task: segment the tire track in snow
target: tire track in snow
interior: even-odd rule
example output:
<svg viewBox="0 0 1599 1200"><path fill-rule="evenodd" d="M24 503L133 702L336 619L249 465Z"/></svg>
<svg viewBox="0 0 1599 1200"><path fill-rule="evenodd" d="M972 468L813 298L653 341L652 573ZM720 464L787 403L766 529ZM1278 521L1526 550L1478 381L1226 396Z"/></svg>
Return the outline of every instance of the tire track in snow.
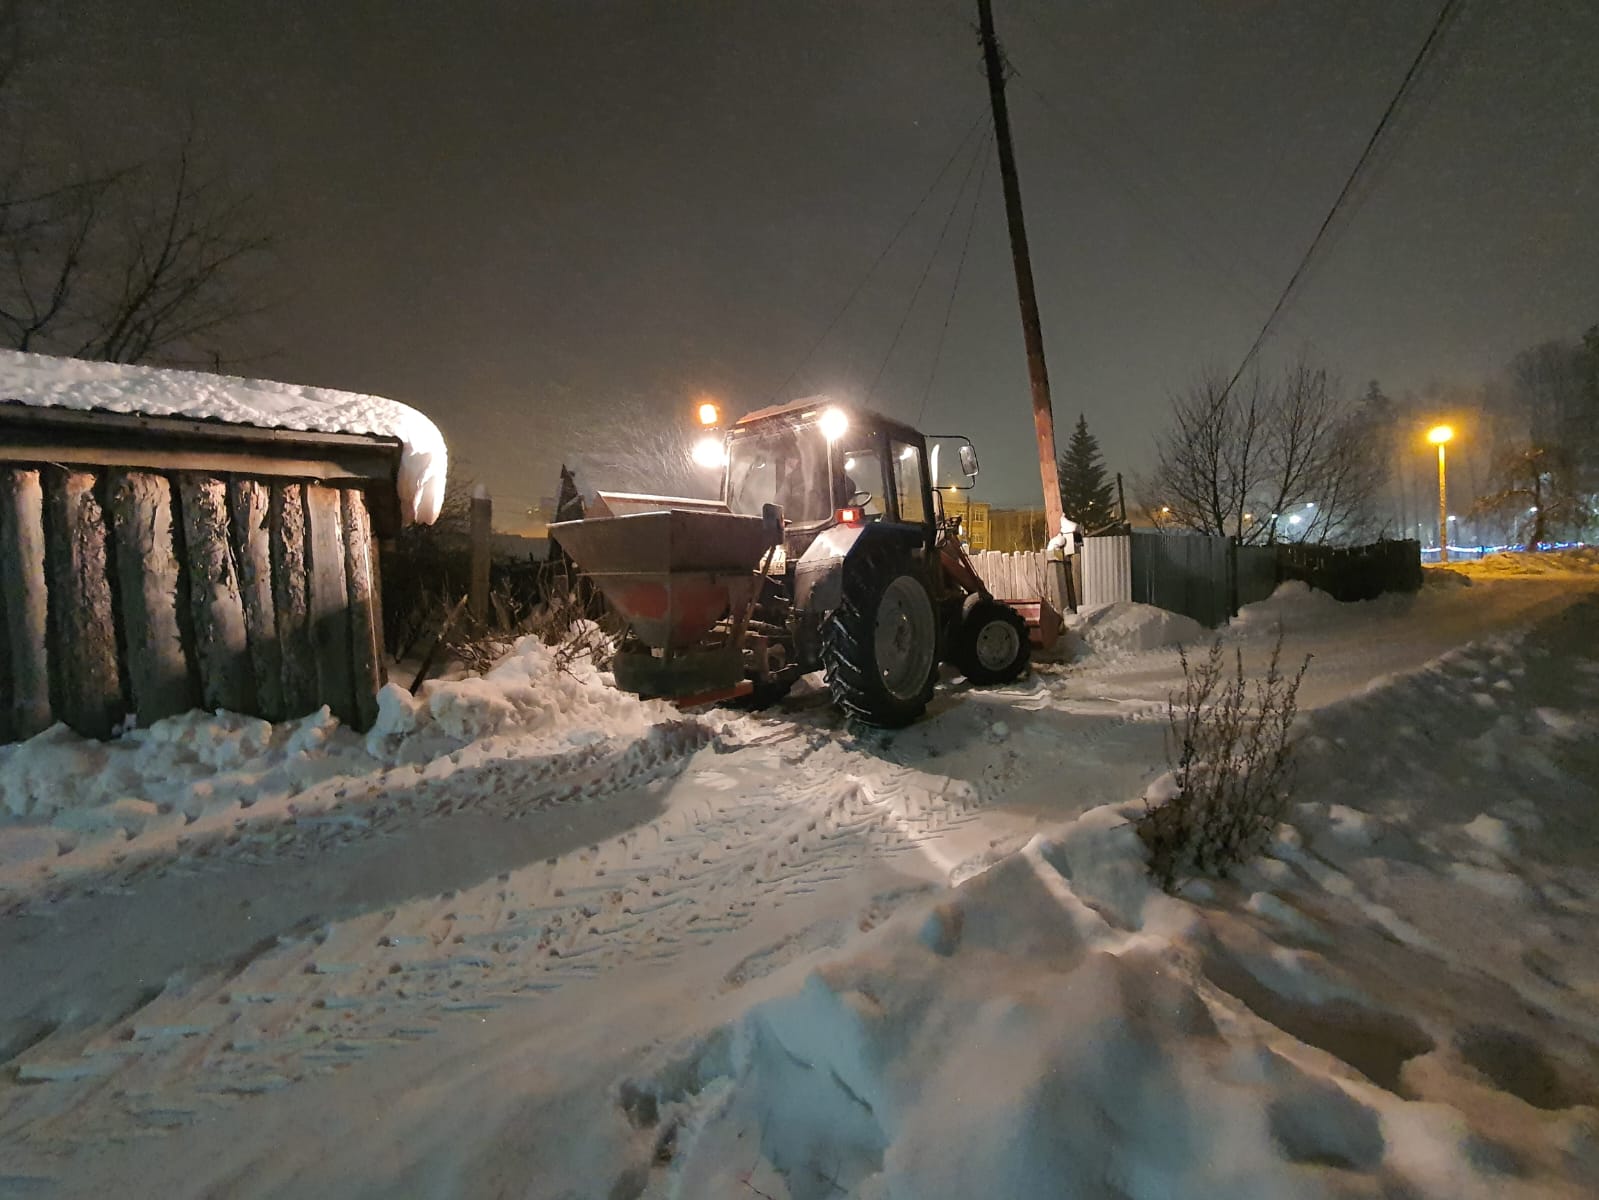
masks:
<svg viewBox="0 0 1599 1200"><path fill-rule="evenodd" d="M938 723L963 723L977 744L975 779L952 778L915 746L916 732L841 740L830 713L788 722L742 719L714 758L703 754L681 782L694 795L645 824L549 861L534 861L463 890L409 902L279 939L234 968L169 990L128 1018L89 1036L40 1047L36 1058L60 1062L72 1055L106 1070L89 1080L49 1082L37 1098L0 1114L0 1136L59 1155L136 1129L178 1127L213 1107L322 1073L350 1068L383 1048L430 1035L453 1021L528 1002L629 961L665 962L745 928L756 916L817 892L873 862L924 853L948 873L956 864L936 857L950 837L982 839L981 814L1109 737L1111 728L1144 719L1139 713L1072 715L1050 727L1050 754L1030 757L980 737L998 715L1021 722L1049 714L1050 696L1039 688L1031 694L968 696L923 728L925 737L949 737ZM363 826L317 825L267 850L314 857L342 839L386 836L410 817L426 823L453 812L461 797L418 791ZM616 793L650 772L604 770L588 785L559 781L543 794L519 795L501 771L473 808L510 812ZM232 855L260 851L242 838L206 867L224 881ZM165 1033L141 1040L132 1032L158 1023ZM665 779L638 785L665 791Z"/></svg>

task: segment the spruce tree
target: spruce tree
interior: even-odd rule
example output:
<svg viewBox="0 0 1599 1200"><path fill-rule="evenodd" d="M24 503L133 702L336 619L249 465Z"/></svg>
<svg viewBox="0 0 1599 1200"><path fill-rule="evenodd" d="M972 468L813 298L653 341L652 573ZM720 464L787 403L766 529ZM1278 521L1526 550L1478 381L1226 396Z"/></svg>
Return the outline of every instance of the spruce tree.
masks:
<svg viewBox="0 0 1599 1200"><path fill-rule="evenodd" d="M1113 485L1107 475L1097 440L1088 430L1085 416L1081 414L1066 450L1059 458L1058 471L1063 509L1066 516L1077 523L1085 533L1102 529L1118 519Z"/></svg>

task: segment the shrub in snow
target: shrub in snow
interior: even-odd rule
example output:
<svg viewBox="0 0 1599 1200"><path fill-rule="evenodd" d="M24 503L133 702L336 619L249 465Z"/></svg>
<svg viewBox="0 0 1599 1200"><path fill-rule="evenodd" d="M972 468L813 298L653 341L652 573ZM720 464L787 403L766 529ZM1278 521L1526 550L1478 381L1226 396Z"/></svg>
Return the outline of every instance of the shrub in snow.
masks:
<svg viewBox="0 0 1599 1200"><path fill-rule="evenodd" d="M1251 686L1245 675L1241 650L1235 650L1235 670L1226 670L1220 638L1213 642L1205 660L1196 663L1180 651L1185 688L1168 699L1169 752L1175 759L1172 773L1146 799L1146 811L1136 826L1150 853L1150 870L1161 886L1170 891L1180 879L1197 872L1224 875L1257 852L1280 822L1286 807L1293 748L1288 736L1297 711L1297 692L1309 662L1309 655L1292 677L1281 670L1282 634L1280 630L1265 676Z"/></svg>

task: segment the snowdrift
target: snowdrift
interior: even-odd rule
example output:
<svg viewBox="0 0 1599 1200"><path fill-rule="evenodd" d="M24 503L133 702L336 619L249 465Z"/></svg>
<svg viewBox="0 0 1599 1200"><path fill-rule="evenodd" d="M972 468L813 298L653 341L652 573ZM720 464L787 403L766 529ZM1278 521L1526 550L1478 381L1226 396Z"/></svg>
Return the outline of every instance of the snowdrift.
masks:
<svg viewBox="0 0 1599 1200"><path fill-rule="evenodd" d="M1169 646L1196 644L1206 636L1205 628L1189 617L1152 606L1133 602L1117 602L1087 612L1073 627L1073 632L1096 653L1137 653Z"/></svg>
<svg viewBox="0 0 1599 1200"><path fill-rule="evenodd" d="M1446 567L1428 566L1428 574L1441 570L1455 571L1474 578L1533 578L1599 574L1599 547L1578 547L1556 551L1530 552L1504 552L1487 555L1479 559L1453 559Z"/></svg>
<svg viewBox="0 0 1599 1200"><path fill-rule="evenodd" d="M554 649L529 636L484 675L428 683L416 698L392 683L379 692L379 720L365 736L342 727L326 708L307 717L277 724L229 712L182 714L105 743L83 738L60 724L23 743L0 746L0 867L108 847L120 853L225 826L244 816L269 820L339 804L348 798L339 781L360 779L367 793L379 792L366 777L395 767L410 767L437 780L462 763L464 747L469 758L491 752L493 738L515 738L517 755L536 760L575 751L606 752L660 725L684 720L675 708L617 691L589 662L562 663Z"/></svg>
<svg viewBox="0 0 1599 1200"><path fill-rule="evenodd" d="M1289 630L1302 630L1348 613L1351 607L1342 604L1327 593L1313 588L1301 581L1286 581L1278 586L1268 599L1242 606L1231 624L1245 629L1274 628L1280 625Z"/></svg>
<svg viewBox="0 0 1599 1200"><path fill-rule="evenodd" d="M902 915L726 1026L662 1053L620 1086L620 1107L654 1152L646 1198L762 1194L778 1200L932 1200L992 1196L1578 1196L1599 1173L1599 958L1590 935L1592 868L1568 863L1557 830L1592 820L1593 778L1596 736L1599 664L1585 662L1565 707L1548 707L1554 653L1599 620L1593 605L1526 638L1495 638L1316 713L1308 723L1298 804L1267 857L1232 881L1191 884L1178 899L1152 889L1133 825L1140 803L1097 808L923 908Z"/></svg>

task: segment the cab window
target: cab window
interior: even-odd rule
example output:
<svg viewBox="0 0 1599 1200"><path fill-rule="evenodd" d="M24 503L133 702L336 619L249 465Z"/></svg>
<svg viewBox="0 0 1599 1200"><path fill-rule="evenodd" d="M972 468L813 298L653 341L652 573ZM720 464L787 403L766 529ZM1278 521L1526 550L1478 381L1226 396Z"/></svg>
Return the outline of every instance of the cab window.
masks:
<svg viewBox="0 0 1599 1200"><path fill-rule="evenodd" d="M845 451L843 461L844 485L842 503L860 506L867 519L882 518L886 511L887 499L887 486L881 458L881 444L875 436L852 444L854 448Z"/></svg>
<svg viewBox="0 0 1599 1200"><path fill-rule="evenodd" d="M894 440L891 444L891 457L900 522L923 524L928 520L926 503L925 472L923 458L918 446Z"/></svg>

